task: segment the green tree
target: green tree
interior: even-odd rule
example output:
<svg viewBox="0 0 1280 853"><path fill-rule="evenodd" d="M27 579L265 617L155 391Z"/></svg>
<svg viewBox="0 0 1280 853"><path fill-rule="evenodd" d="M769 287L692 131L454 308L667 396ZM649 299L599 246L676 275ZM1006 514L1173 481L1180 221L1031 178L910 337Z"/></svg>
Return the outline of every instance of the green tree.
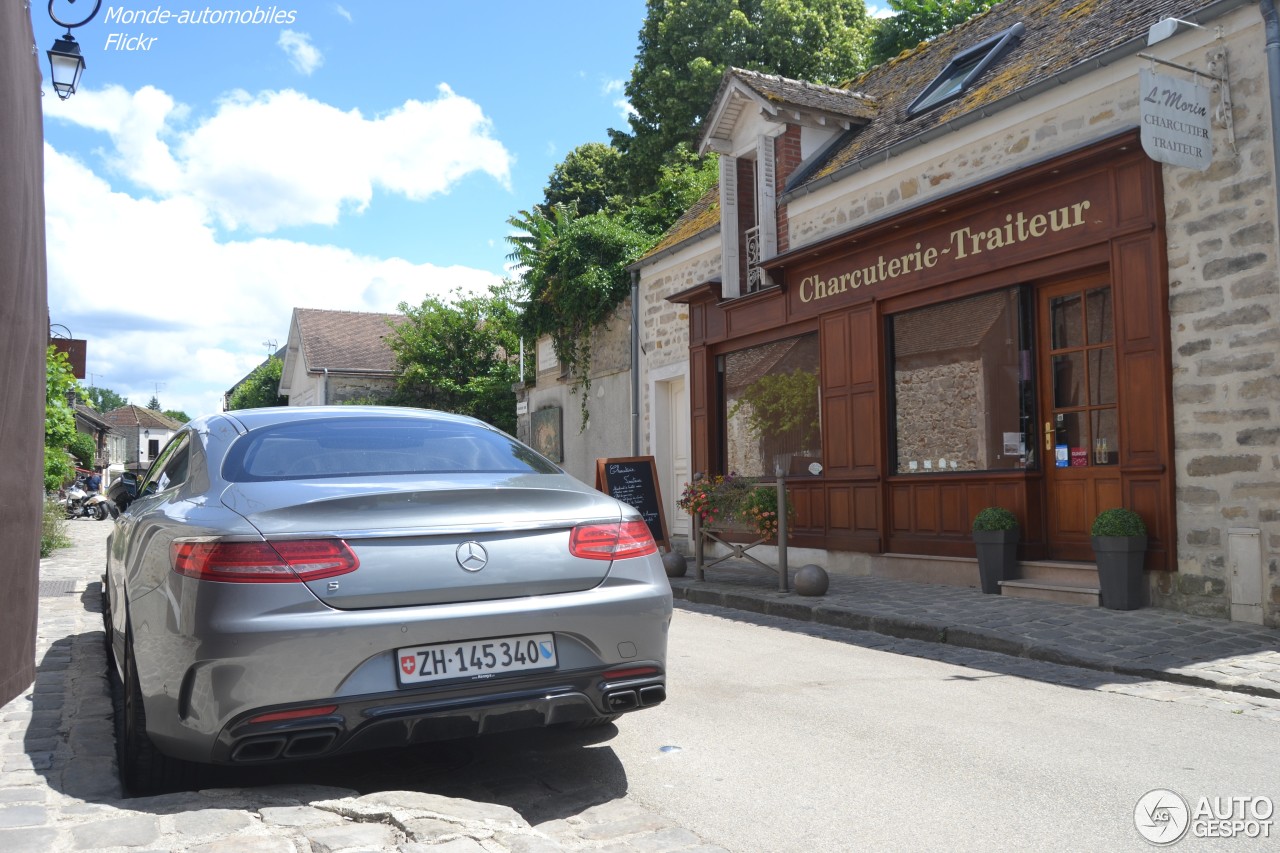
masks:
<svg viewBox="0 0 1280 853"><path fill-rule="evenodd" d="M164 410L163 414L167 417L180 423L188 423L191 419L189 415L183 411L179 410Z"/></svg>
<svg viewBox="0 0 1280 853"><path fill-rule="evenodd" d="M719 175L717 155L699 157L682 144L673 151L669 162L660 167L656 189L638 199L626 209L623 215L632 227L659 238L700 198L717 183Z"/></svg>
<svg viewBox="0 0 1280 853"><path fill-rule="evenodd" d="M44 485L47 492L55 490L74 477L74 466L67 450L77 433L73 411L68 400L69 395L77 392L78 386L67 355L50 346L47 351L46 368L46 400Z"/></svg>
<svg viewBox="0 0 1280 853"><path fill-rule="evenodd" d="M273 355L255 369L234 389L227 403L229 410L283 406L288 404L287 397L279 395L278 391L283 365L281 360Z"/></svg>
<svg viewBox="0 0 1280 853"><path fill-rule="evenodd" d="M402 302L398 309L408 319L394 326L388 339L400 371L394 403L437 409L472 416L513 434L516 428L514 383L520 378L518 365L512 356L520 346L516 330L516 309L500 287L485 295L465 296L456 293L452 302L429 296L417 308Z"/></svg>
<svg viewBox="0 0 1280 853"><path fill-rule="evenodd" d="M575 148L554 168L544 191L544 209L550 209L557 205L563 205L572 209L580 216L602 211L627 194L628 189L622 178L619 150L599 142L589 142Z"/></svg>
<svg viewBox="0 0 1280 853"><path fill-rule="evenodd" d="M146 406L147 409L158 412L161 411L161 405L156 395L153 395L150 399Z"/></svg>
<svg viewBox="0 0 1280 853"><path fill-rule="evenodd" d="M582 424L585 428L591 363L590 335L596 327L605 324L630 291L630 277L626 267L653 244L653 237L625 223L622 218L599 213L576 218L565 206L557 205L550 220L537 213L522 212L523 218L511 218L510 225L532 229L509 238L515 248L509 257L522 265L520 291L524 307L521 322L521 332L530 337L550 336L558 359L569 368L575 391L581 392Z"/></svg>
<svg viewBox="0 0 1280 853"><path fill-rule="evenodd" d="M97 447L92 437L84 433L76 431L68 443L67 448L81 468L88 469L95 467Z"/></svg>
<svg viewBox="0 0 1280 853"><path fill-rule="evenodd" d="M892 16L876 20L872 26L868 60L869 64L880 64L952 28L996 4L1000 0L887 0L888 5L896 12Z"/></svg>
<svg viewBox="0 0 1280 853"><path fill-rule="evenodd" d="M98 412L108 412L128 405L128 400L116 392L108 388L90 387L83 390L84 397Z"/></svg>
<svg viewBox="0 0 1280 853"><path fill-rule="evenodd" d="M814 82L836 84L849 79L864 69L869 25L863 0L648 0L647 14L640 33L637 60L625 90L634 114L629 117L630 132L610 131L613 144L621 151L627 176L643 193L655 189L659 168L680 142L693 147L704 112L709 108L726 67L733 66Z"/></svg>

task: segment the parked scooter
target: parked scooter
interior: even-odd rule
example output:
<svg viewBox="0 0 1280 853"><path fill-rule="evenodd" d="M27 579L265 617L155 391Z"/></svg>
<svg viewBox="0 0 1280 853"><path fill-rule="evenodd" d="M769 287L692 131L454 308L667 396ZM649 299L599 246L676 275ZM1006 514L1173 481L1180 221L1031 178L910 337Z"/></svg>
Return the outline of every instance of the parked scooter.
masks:
<svg viewBox="0 0 1280 853"><path fill-rule="evenodd" d="M119 517L119 511L115 504L99 492L89 493L85 491L83 481L78 479L73 485L65 490L64 507L68 519L82 518L95 518L99 520Z"/></svg>

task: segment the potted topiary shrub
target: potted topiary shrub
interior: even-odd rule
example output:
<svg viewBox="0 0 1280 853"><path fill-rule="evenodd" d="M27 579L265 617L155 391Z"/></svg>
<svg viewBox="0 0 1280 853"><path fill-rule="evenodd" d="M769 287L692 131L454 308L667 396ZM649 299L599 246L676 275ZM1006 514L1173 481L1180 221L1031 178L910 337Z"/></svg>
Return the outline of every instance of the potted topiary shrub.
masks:
<svg viewBox="0 0 1280 853"><path fill-rule="evenodd" d="M1010 510L999 507L986 507L975 516L972 529L977 555L982 592L986 594L1000 594L1000 581L1014 578L1017 562L1016 554L1019 537L1019 525L1016 517Z"/></svg>
<svg viewBox="0 0 1280 853"><path fill-rule="evenodd" d="M1109 609L1130 610L1143 606L1144 578L1143 568L1147 544L1147 530L1141 517L1134 511L1124 508L1113 508L1102 511L1095 520L1091 529L1092 544L1095 555L1100 585L1101 605Z"/></svg>

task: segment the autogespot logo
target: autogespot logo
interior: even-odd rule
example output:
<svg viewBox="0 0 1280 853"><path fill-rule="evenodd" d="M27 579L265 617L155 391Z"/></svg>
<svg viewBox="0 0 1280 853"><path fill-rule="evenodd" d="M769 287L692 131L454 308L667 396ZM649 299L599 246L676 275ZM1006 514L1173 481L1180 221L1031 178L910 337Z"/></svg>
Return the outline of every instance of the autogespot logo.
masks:
<svg viewBox="0 0 1280 853"><path fill-rule="evenodd" d="M1185 800L1175 792L1165 789L1155 789L1143 795L1136 804L1134 812L1135 826L1144 839L1156 845L1163 846L1172 844L1183 838L1188 829L1190 821L1190 810Z"/></svg>

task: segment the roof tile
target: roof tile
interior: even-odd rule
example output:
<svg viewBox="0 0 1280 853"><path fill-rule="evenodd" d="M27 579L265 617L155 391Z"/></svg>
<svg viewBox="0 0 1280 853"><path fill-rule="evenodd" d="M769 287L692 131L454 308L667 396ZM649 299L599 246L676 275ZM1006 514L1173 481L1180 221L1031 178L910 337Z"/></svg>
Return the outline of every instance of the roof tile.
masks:
<svg viewBox="0 0 1280 853"><path fill-rule="evenodd" d="M297 308L295 312L307 369L311 371L338 370L368 371L393 373L396 367L395 354L385 339L391 334L391 324L403 322L407 319L403 315Z"/></svg>

